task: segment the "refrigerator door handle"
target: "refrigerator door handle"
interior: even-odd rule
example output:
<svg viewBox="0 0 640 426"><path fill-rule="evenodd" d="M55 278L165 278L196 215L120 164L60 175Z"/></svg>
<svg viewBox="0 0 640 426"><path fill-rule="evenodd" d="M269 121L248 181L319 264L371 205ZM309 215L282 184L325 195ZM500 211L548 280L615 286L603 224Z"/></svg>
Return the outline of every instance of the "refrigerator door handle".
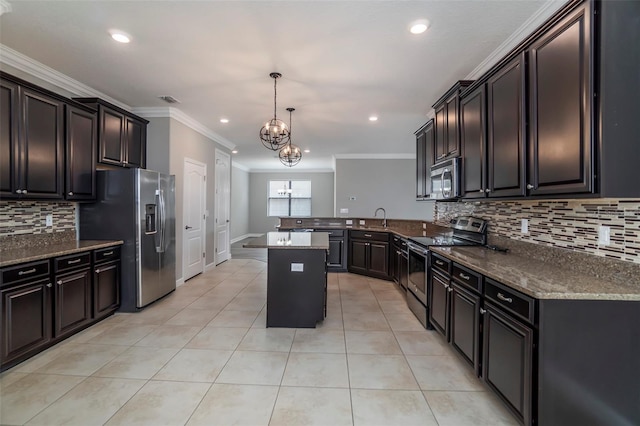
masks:
<svg viewBox="0 0 640 426"><path fill-rule="evenodd" d="M156 252L160 253L164 252L165 225L164 195L162 190L156 190L156 194L158 201L159 208L158 221L159 237L156 241Z"/></svg>

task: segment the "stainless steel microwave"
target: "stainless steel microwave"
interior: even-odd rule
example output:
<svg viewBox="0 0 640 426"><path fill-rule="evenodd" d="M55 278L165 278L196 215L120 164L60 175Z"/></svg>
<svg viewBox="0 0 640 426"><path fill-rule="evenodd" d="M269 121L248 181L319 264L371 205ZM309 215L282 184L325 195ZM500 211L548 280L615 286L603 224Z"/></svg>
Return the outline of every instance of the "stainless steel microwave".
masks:
<svg viewBox="0 0 640 426"><path fill-rule="evenodd" d="M460 197L460 158L458 157L443 161L433 165L431 168L431 188L430 199L442 200L449 199L454 199Z"/></svg>

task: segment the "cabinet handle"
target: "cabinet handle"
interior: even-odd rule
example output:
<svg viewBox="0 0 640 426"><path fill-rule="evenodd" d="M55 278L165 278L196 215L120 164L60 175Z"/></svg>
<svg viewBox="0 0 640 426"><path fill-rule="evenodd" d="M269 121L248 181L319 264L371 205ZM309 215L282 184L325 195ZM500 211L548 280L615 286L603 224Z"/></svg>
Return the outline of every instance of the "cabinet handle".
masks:
<svg viewBox="0 0 640 426"><path fill-rule="evenodd" d="M512 298L505 297L502 293L498 293L497 296L500 300L507 301L505 302L511 303L513 302Z"/></svg>
<svg viewBox="0 0 640 426"><path fill-rule="evenodd" d="M465 280L469 280L470 278L470 276L463 274L465 273L460 272L459 274L459 278L460 277Z"/></svg>
<svg viewBox="0 0 640 426"><path fill-rule="evenodd" d="M27 194L28 191L25 189L26 190L22 190L22 194Z"/></svg>
<svg viewBox="0 0 640 426"><path fill-rule="evenodd" d="M69 197L70 196L73 196L74 195L73 192L68 192Z"/></svg>
<svg viewBox="0 0 640 426"><path fill-rule="evenodd" d="M452 287L448 287L447 291L448 289L448 292L452 292L453 290L453 288Z"/></svg>
<svg viewBox="0 0 640 426"><path fill-rule="evenodd" d="M31 268L33 269L26 270L22 270L18 272L19 277L20 276L33 273L36 272L36 268Z"/></svg>
<svg viewBox="0 0 640 426"><path fill-rule="evenodd" d="M68 264L75 264L81 262L82 259L80 258L76 259L67 261Z"/></svg>
<svg viewBox="0 0 640 426"><path fill-rule="evenodd" d="M63 281L62 280L58 280L57 283L60 287L63 283Z"/></svg>
<svg viewBox="0 0 640 426"><path fill-rule="evenodd" d="M486 191L484 189L480 189L479 191L480 193L484 193Z"/></svg>
<svg viewBox="0 0 640 426"><path fill-rule="evenodd" d="M103 256L109 256L113 255L114 252L112 251L108 252L103 253Z"/></svg>
<svg viewBox="0 0 640 426"><path fill-rule="evenodd" d="M479 311L481 315L486 313L487 311L485 309L481 308L480 309Z"/></svg>
<svg viewBox="0 0 640 426"><path fill-rule="evenodd" d="M46 287L51 288L52 287L52 283L48 283L47 285L46 283Z"/></svg>
<svg viewBox="0 0 640 426"><path fill-rule="evenodd" d="M489 189L485 189L485 193L489 193L492 191Z"/></svg>
<svg viewBox="0 0 640 426"><path fill-rule="evenodd" d="M534 185L530 184L527 184L526 187L529 191L530 190L534 189Z"/></svg>
<svg viewBox="0 0 640 426"><path fill-rule="evenodd" d="M22 194L22 190L21 189L17 189L16 192L18 194Z"/></svg>
<svg viewBox="0 0 640 426"><path fill-rule="evenodd" d="M95 273L100 273L101 272L100 269L95 269Z"/></svg>
<svg viewBox="0 0 640 426"><path fill-rule="evenodd" d="M372 235L370 234L364 234L365 237L372 237Z"/></svg>
<svg viewBox="0 0 640 426"><path fill-rule="evenodd" d="M437 260L436 259L435 263L440 266L444 266L444 262Z"/></svg>

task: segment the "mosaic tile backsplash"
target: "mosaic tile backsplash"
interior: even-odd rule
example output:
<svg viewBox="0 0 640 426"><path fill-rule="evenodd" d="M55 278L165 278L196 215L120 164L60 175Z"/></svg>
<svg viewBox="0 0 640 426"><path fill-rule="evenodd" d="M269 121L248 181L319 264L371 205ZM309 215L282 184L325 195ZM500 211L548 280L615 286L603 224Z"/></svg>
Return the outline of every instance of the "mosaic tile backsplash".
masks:
<svg viewBox="0 0 640 426"><path fill-rule="evenodd" d="M0 237L18 235L48 234L69 231L75 232L76 207L74 203L64 202L55 203L51 202L21 201L2 201L0 204ZM53 219L53 226L46 227L46 216L51 214Z"/></svg>
<svg viewBox="0 0 640 426"><path fill-rule="evenodd" d="M437 202L434 221L440 225L446 226L450 219L462 215L473 215L489 221L489 235L496 235L531 243L570 249L599 256L613 258L640 264L640 199L598 199L591 200L498 201L494 202ZM598 232L601 225L610 227L610 244L605 246L598 243ZM529 219L528 234L521 234L521 219Z"/></svg>

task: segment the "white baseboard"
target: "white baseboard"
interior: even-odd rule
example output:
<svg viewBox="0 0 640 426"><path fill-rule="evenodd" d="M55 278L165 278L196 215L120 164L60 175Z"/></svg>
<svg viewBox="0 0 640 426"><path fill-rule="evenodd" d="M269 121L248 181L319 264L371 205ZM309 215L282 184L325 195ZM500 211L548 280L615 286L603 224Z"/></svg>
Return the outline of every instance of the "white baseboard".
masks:
<svg viewBox="0 0 640 426"><path fill-rule="evenodd" d="M181 278L177 280L176 281L176 287L178 287L184 284L184 280L185 279Z"/></svg>
<svg viewBox="0 0 640 426"><path fill-rule="evenodd" d="M206 265L205 266L204 272L206 272L214 269L216 265L215 264L214 262L213 262Z"/></svg>
<svg viewBox="0 0 640 426"><path fill-rule="evenodd" d="M230 241L230 244L232 244L247 238L255 237L259 237L263 235L265 233L249 233L235 238Z"/></svg>

